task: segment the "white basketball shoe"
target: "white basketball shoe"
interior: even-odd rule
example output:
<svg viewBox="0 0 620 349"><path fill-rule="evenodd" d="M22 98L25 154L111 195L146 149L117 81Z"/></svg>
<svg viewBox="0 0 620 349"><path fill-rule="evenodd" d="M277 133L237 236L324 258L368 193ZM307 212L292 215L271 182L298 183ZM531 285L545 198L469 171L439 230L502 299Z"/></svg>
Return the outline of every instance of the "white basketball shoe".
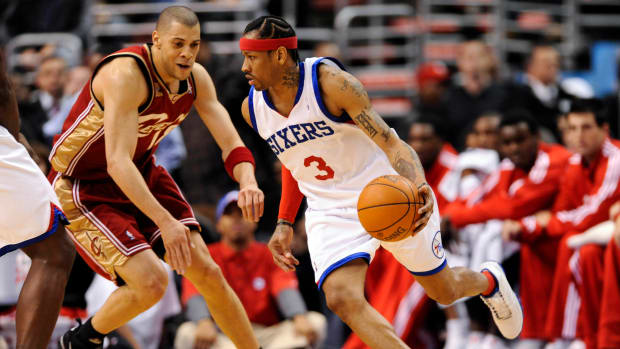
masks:
<svg viewBox="0 0 620 349"><path fill-rule="evenodd" d="M496 289L488 296L481 296L481 298L491 311L494 321L503 336L509 339L514 339L520 335L523 325L523 314L521 306L517 297L509 284L504 271L502 267L496 262L489 261L481 264L480 270L481 272L486 270L492 274L496 282Z"/></svg>

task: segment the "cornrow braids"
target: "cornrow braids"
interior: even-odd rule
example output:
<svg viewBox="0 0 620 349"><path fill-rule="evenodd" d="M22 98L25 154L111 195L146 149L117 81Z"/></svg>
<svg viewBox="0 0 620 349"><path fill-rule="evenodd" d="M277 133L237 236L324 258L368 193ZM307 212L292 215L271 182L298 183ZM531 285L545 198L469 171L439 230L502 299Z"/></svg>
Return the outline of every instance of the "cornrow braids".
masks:
<svg viewBox="0 0 620 349"><path fill-rule="evenodd" d="M286 20L278 16L268 15L259 17L251 21L246 27L243 33L245 35L250 32L254 31L258 31L258 38L263 39L276 39L297 36L293 28ZM288 52L295 62L299 62L299 54L297 49L288 49Z"/></svg>

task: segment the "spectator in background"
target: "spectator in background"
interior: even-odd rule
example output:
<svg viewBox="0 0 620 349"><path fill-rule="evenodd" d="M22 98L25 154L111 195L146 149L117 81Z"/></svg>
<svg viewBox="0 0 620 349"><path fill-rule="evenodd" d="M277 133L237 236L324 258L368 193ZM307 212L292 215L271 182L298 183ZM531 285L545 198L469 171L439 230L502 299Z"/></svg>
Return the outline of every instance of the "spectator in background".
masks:
<svg viewBox="0 0 620 349"><path fill-rule="evenodd" d="M501 114L494 112L487 112L489 113L484 113L477 118L473 124L471 132L467 135L466 142L466 148L484 149L498 151L499 147L499 125L501 121Z"/></svg>
<svg viewBox="0 0 620 349"><path fill-rule="evenodd" d="M471 252L471 264L477 264L481 260L486 260L491 255L500 260L506 260L516 249L514 242L504 244L501 239L503 219L521 219L542 209L550 208L559 190L561 180L568 162L570 154L561 146L545 144L539 141L537 124L527 111L515 111L508 113L499 125L500 143L500 152L504 158L498 171L468 197L450 204L445 212L444 221L448 221L457 227L468 229L461 232L460 238L470 240ZM521 260L519 268L522 283L529 286L520 288L525 320L521 338L538 341L539 346L545 337L542 329L545 323L546 305L549 301L547 292L551 285L557 240L544 236L522 234L519 238L515 237L505 239L521 241ZM486 223L484 227L474 230L477 223ZM476 312L470 312L473 318Z"/></svg>
<svg viewBox="0 0 620 349"><path fill-rule="evenodd" d="M442 186L442 180L445 179L447 174L453 170L457 160L457 154L453 147L446 140L445 132L440 119L428 117L423 117L411 123L407 139L408 144L415 150L419 157L425 173L426 179L428 183L434 191L439 209L441 214L442 210L448 202Z"/></svg>
<svg viewBox="0 0 620 349"><path fill-rule="evenodd" d="M465 131L478 116L489 111L505 112L507 97L507 88L498 82L498 64L495 56L491 48L481 41L465 41L460 47L457 57L458 72L455 85L448 89L446 96L446 103L448 107L448 120L450 129L455 131L449 137L457 149L462 149L466 137Z"/></svg>
<svg viewBox="0 0 620 349"><path fill-rule="evenodd" d="M527 60L524 84L516 87L516 94L513 100L514 106L527 109L535 116L542 129L543 140L560 142L562 140L560 131L558 128L557 119L559 115L568 111L566 103L578 92L582 98L592 98L592 91L589 96L573 90L578 82L572 79L560 82L559 78L560 62L560 55L554 46L547 44L542 44L533 47ZM587 84L584 80L578 79L583 83Z"/></svg>
<svg viewBox="0 0 620 349"><path fill-rule="evenodd" d="M296 348L319 344L324 336L325 328L325 317L315 312L308 313L298 288L298 282L294 272L285 272L275 265L267 246L254 240L254 232L258 224L243 219L241 211L237 205L238 191L231 191L221 198L216 208L217 229L221 236L221 242L208 244L209 251L216 263L220 266L225 277L239 297L253 325L255 333L262 347L266 349L273 348ZM205 301L188 279L183 279L183 297L188 317L191 321L182 325L179 329L175 343L176 349L207 348L234 348L233 343L217 331L215 323L210 317Z"/></svg>
<svg viewBox="0 0 620 349"><path fill-rule="evenodd" d="M78 96L81 89L90 79L93 70L86 66L77 66L68 70L67 74L67 78L63 88L63 96L60 103L59 111L53 114L42 126L43 133L46 139L52 140L55 135L60 133L64 122Z"/></svg>
<svg viewBox="0 0 620 349"><path fill-rule="evenodd" d="M417 95L414 104L415 111L414 120L420 117L429 116L437 117L442 122L446 121L447 115L447 106L445 102L445 96L449 74L447 67L441 61L429 61L419 65L415 74L415 78L417 86Z"/></svg>
<svg viewBox="0 0 620 349"><path fill-rule="evenodd" d="M571 105L571 109L567 116L568 134L576 152L563 175L563 179L559 193L554 204L554 211L539 211L527 226L527 233L532 234L544 228L548 234L561 239L559 244L550 303L547 313L546 336L554 340L556 347L561 348L567 345L580 333L588 342L593 334L587 326L577 330L578 326L583 326L588 320L582 317L586 314L580 308L588 309L593 304L586 304L592 300L580 298L579 284L574 281L581 279L580 271L574 268L578 252L568 245L569 237L580 233L608 219L610 206L620 199L620 187L618 183L620 176L620 142L610 139L608 135L608 124L605 119L600 100L576 100Z"/></svg>
<svg viewBox="0 0 620 349"><path fill-rule="evenodd" d="M61 119L60 126L65 119L70 106L70 101L71 97L64 94L68 76L67 64L63 58L54 55L43 58L36 74L35 84L37 88L33 93L32 97L34 102L39 104L45 113L46 119L40 125L44 139L41 140L51 148L52 138L55 133L51 134L46 134L44 125L48 122L55 122Z"/></svg>
<svg viewBox="0 0 620 349"><path fill-rule="evenodd" d="M600 308L601 312L599 321L598 346L599 349L608 349L620 347L620 253L620 202L617 202L610 210L610 218L614 224L613 238L609 241L605 251L604 262L604 266L602 279L601 302Z"/></svg>

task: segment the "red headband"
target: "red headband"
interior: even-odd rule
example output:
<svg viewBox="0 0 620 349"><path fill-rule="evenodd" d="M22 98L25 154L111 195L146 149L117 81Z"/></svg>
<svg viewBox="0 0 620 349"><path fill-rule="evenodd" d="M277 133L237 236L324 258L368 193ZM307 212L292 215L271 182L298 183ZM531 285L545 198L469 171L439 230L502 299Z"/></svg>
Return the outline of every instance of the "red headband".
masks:
<svg viewBox="0 0 620 349"><path fill-rule="evenodd" d="M254 51L266 51L275 50L282 46L288 49L297 49L297 36L292 36L294 37L290 37L275 39L251 39L243 37L240 39L239 44L241 50Z"/></svg>

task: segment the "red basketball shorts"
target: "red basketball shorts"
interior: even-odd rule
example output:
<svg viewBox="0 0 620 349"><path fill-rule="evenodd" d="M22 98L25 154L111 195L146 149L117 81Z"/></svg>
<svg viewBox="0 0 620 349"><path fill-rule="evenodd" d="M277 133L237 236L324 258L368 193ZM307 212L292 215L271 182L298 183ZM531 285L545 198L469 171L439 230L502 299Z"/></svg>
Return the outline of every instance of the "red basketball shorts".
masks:
<svg viewBox="0 0 620 349"><path fill-rule="evenodd" d="M150 248L161 236L159 228L130 201L112 179L98 180L81 180L55 174L52 185L70 223L67 227L78 251L91 268L101 275L113 281L117 278L115 268L124 265L129 257ZM142 171L145 180L151 192L162 206L166 209L177 219L192 229L199 230L199 225L189 205L176 184L164 168L152 165Z"/></svg>

